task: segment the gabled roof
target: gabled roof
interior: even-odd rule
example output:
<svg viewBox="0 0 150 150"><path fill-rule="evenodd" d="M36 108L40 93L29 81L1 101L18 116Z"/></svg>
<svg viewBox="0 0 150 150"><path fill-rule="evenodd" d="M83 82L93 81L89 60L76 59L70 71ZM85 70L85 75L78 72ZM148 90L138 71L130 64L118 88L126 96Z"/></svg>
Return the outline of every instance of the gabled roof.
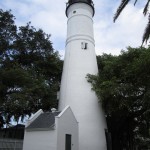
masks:
<svg viewBox="0 0 150 150"><path fill-rule="evenodd" d="M56 116L61 112L43 112L45 113L41 113L29 126L25 129L30 130L40 130L49 129L53 129L53 127L55 123L55 116Z"/></svg>
<svg viewBox="0 0 150 150"><path fill-rule="evenodd" d="M67 110L70 110L71 113L77 123L79 123L76 118L70 106L68 105L55 117L58 118L59 118L65 114L66 111L67 113Z"/></svg>

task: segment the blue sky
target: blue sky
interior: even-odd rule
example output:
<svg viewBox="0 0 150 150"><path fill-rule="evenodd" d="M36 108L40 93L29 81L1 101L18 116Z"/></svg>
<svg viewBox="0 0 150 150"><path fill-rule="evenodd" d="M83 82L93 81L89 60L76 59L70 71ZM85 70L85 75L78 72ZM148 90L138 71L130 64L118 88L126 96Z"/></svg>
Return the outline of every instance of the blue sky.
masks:
<svg viewBox="0 0 150 150"><path fill-rule="evenodd" d="M141 45L142 37L143 32L147 22L147 18L143 17L142 10L143 12L143 7L147 0L140 0L134 8L132 1L123 12L117 21L113 24L113 17L118 6L121 0L93 0L95 5L94 27L95 41L96 45L95 49L97 55L104 53L110 53L114 55L118 55L121 50L125 50L127 46L138 47ZM11 9L13 14L16 18L16 24L19 26L24 25L31 20L31 24L38 29L38 28L42 28L47 34L51 34L51 40L53 44L54 49L59 50L59 52L62 56L64 55L67 26L67 19L65 15L65 4L68 0L0 0L0 6L3 10L7 10Z"/></svg>

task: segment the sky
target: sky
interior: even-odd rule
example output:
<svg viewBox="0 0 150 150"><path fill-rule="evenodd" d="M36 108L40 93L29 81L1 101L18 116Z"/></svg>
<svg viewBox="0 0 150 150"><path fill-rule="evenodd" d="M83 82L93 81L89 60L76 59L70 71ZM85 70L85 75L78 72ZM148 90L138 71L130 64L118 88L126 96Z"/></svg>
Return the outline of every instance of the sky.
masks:
<svg viewBox="0 0 150 150"><path fill-rule="evenodd" d="M132 0L122 13L116 22L117 23L113 23L113 17L119 4L121 0L93 0L95 7L94 26L95 50L97 55L101 55L104 53L115 55L120 54L121 50L126 50L127 46L135 47L139 47L142 42L142 37L145 27L147 23L147 17L143 17L143 8L147 0L139 0L136 6L133 5L134 0ZM7 10L12 10L12 14L14 15L16 19L15 21L18 26L24 26L31 21L31 25L37 29L42 28L47 34L51 34L50 40L52 41L54 49L58 51L63 58L65 51L65 44L67 28L67 19L65 15L65 11L66 5L67 0L0 0L0 9Z"/></svg>

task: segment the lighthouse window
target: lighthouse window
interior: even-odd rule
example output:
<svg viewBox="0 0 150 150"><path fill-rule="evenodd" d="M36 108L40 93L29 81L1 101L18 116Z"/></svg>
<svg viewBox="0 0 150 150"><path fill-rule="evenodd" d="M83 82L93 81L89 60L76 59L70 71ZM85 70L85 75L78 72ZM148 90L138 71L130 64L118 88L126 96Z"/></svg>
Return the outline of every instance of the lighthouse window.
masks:
<svg viewBox="0 0 150 150"><path fill-rule="evenodd" d="M75 12L77 11L73 11L73 14L77 13Z"/></svg>
<svg viewBox="0 0 150 150"><path fill-rule="evenodd" d="M88 48L88 43L84 42L81 43L81 48L85 50Z"/></svg>

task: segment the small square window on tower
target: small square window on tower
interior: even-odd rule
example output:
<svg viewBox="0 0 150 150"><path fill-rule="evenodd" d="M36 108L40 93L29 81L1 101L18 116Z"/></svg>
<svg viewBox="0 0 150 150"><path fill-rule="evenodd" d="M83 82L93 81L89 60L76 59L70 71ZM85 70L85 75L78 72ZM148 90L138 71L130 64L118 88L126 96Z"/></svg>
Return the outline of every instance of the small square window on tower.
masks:
<svg viewBox="0 0 150 150"><path fill-rule="evenodd" d="M85 50L88 48L88 43L84 42L81 43L81 48Z"/></svg>

